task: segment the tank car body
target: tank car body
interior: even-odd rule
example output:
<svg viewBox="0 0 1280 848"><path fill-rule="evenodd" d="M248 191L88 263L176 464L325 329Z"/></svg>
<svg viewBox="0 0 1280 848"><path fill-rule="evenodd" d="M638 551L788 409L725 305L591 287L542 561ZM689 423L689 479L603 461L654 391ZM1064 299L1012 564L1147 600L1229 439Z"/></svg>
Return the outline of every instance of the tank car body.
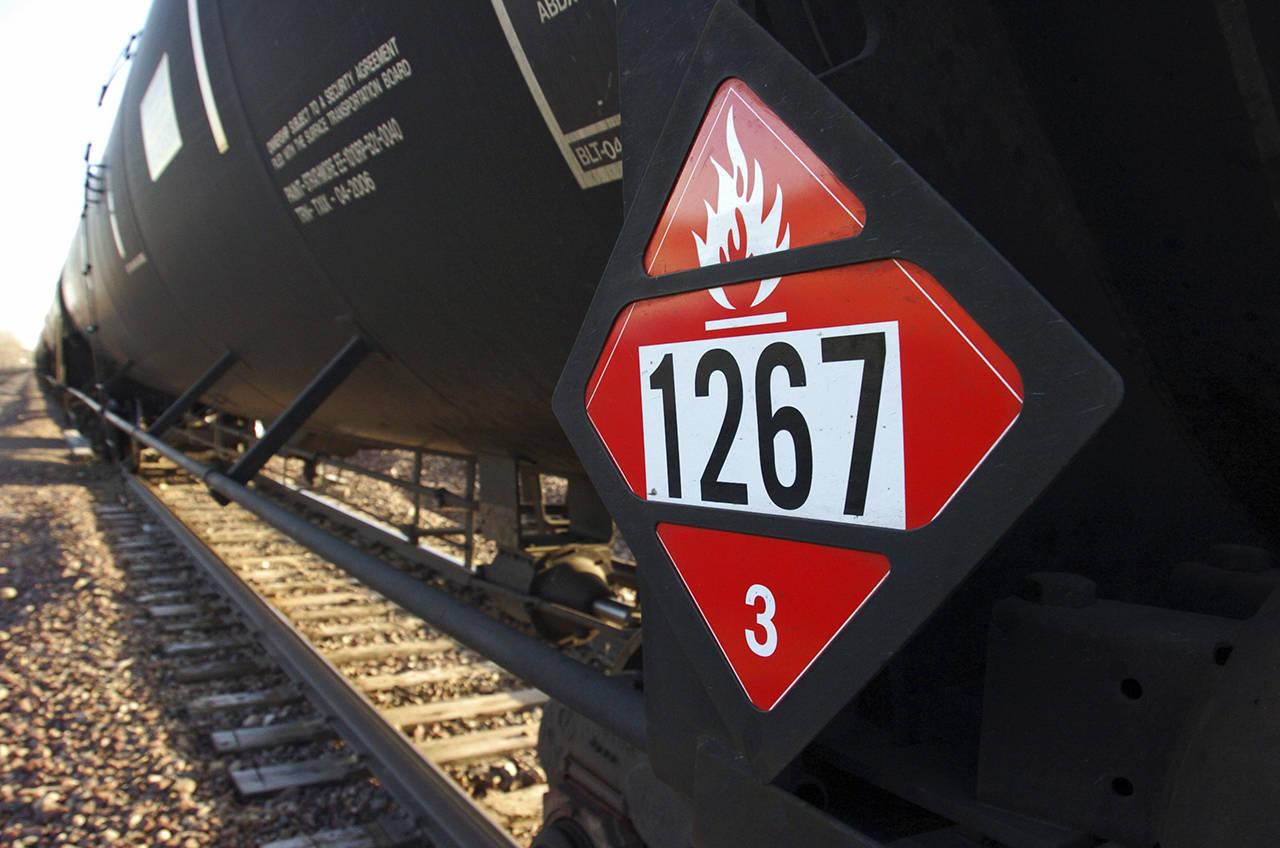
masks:
<svg viewBox="0 0 1280 848"><path fill-rule="evenodd" d="M534 57L567 133L608 148L614 159L570 167L521 72L517 26L530 27L519 17L504 30L492 7L405 9L370 3L291 4L206 3L159 2L150 13L87 209L61 280L68 315L79 328L91 328L100 356L141 384L178 394L228 349L242 364L215 389L215 404L247 418L272 419L355 333L379 350L310 423L314 429L395 444L512 451L559 468L575 464L546 401L620 222L612 9L586 9L557 36L591 46L559 56L554 42ZM557 80L578 71L568 90Z"/></svg>
<svg viewBox="0 0 1280 848"><path fill-rule="evenodd" d="M321 439L454 450L510 462L502 472L514 492L517 460L577 476L586 470L638 554L645 651L634 662L648 698L648 748L640 752L557 706L563 738L543 738L542 757L558 788L548 815L576 819L541 844L620 844L937 846L1272 845L1280 825L1272 803L1280 773L1263 753L1280 731L1273 671L1280 658L1273 543L1280 530L1280 345L1280 176L1280 20L1270 5L1246 0L1055 7L1004 2L634 2L539 0L414 7L358 2L156 0L62 277L36 366L62 383L127 400L145 391L178 396L230 351L237 363L202 396L212 409L248 419L274 420L356 336L374 349L305 423ZM928 553L961 576L931 601L880 611L919 622L904 638L842 646L849 663L813 659L816 678L772 714L748 703L653 529L662 521L863 550L904 550L924 529L842 535L820 522L652 504L625 482L581 408L586 378L627 303L740 282L706 266L664 279L642 270L644 247L677 183L716 84L743 78L805 143L830 154L853 190L916 178L938 198L892 218L904 233L931 214L968 223L975 276L1013 267L1059 316L1032 329L1008 315L997 341L1027 350L1068 323L1124 381L1124 401L1093 438L1002 526L986 527L986 513L1012 509L1008 477L985 477L985 502L965 507L968 524ZM744 260L779 274L835 267L838 247L815 246ZM992 475L1035 465L1054 433L1024 436L1015 455L992 453ZM501 543L518 572L531 547L516 527ZM887 580L931 581L930 569L897 559ZM738 639L762 615L749 596L729 634ZM867 258L907 258L871 229ZM520 502L481 480L481 493L514 517ZM846 686L855 660L877 670L867 682ZM1033 410L1062 386L1040 386L1024 400ZM1006 315L978 286L974 309ZM624 276L641 294L609 300ZM924 231L915 248L948 258ZM991 543L970 556L971 538L985 532ZM802 555L778 566L806 572ZM886 158L845 161L863 149Z"/></svg>

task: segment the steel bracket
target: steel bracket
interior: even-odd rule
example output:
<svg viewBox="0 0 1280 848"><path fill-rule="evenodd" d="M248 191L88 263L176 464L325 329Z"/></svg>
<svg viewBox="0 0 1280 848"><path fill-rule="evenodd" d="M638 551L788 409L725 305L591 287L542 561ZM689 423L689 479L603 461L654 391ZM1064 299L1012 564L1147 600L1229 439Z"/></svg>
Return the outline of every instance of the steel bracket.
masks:
<svg viewBox="0 0 1280 848"><path fill-rule="evenodd" d="M150 434L159 437L181 419L208 390L229 371L238 360L233 352L227 351L200 377L160 415L148 430Z"/></svg>
<svg viewBox="0 0 1280 848"><path fill-rule="evenodd" d="M311 415L342 383L372 350L371 345L362 337L358 335L353 337L270 426L259 440L226 472L229 478L242 484L251 480L262 467L302 426Z"/></svg>

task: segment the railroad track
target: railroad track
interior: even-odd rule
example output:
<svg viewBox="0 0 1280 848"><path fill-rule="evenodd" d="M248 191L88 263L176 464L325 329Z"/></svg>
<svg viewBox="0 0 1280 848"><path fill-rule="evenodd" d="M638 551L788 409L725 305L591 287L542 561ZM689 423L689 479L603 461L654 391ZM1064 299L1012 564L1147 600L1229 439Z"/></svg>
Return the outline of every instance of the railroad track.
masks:
<svg viewBox="0 0 1280 848"><path fill-rule="evenodd" d="M164 654L184 661L175 678L204 688L188 702L188 711L217 751L231 760L229 776L243 797L363 779L370 772L440 845L462 832L458 820L486 831L490 845L527 845L541 823L545 778L534 752L544 695L423 622L238 507L217 505L203 486L164 461L147 460L128 484L135 500L153 512L183 550L180 558L156 538L169 535L128 508L111 518L123 527L119 544L134 551L129 569L142 601L164 635ZM284 634L267 640L268 659L260 646L269 628ZM442 806L448 809L442 820L432 820Z"/></svg>

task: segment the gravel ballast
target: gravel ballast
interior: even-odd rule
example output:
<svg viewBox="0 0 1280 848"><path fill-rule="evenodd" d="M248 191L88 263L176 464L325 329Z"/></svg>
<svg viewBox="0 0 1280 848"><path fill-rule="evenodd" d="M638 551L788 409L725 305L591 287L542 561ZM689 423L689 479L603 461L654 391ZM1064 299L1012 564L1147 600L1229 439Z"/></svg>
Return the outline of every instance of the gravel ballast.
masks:
<svg viewBox="0 0 1280 848"><path fill-rule="evenodd" d="M57 425L49 418L32 374L0 373L0 845L164 845L168 846L245 845L368 819L385 802L367 781L328 788L325 803L279 795L263 803L247 804L235 799L223 762L189 723L182 707L191 694L167 679L171 664L160 656L156 625L134 601L122 560L111 553L104 515L121 506L123 487L117 470L103 464L74 464Z"/></svg>

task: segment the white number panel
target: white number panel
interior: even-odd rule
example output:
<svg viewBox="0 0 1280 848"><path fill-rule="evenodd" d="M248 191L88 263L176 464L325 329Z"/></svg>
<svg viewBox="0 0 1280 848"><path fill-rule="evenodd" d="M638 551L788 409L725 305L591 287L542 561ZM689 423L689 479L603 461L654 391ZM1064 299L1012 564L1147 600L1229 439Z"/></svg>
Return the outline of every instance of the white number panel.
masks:
<svg viewBox="0 0 1280 848"><path fill-rule="evenodd" d="M639 358L647 499L900 529L905 528L905 503L901 373L897 322L877 323L757 334L638 347Z"/></svg>

